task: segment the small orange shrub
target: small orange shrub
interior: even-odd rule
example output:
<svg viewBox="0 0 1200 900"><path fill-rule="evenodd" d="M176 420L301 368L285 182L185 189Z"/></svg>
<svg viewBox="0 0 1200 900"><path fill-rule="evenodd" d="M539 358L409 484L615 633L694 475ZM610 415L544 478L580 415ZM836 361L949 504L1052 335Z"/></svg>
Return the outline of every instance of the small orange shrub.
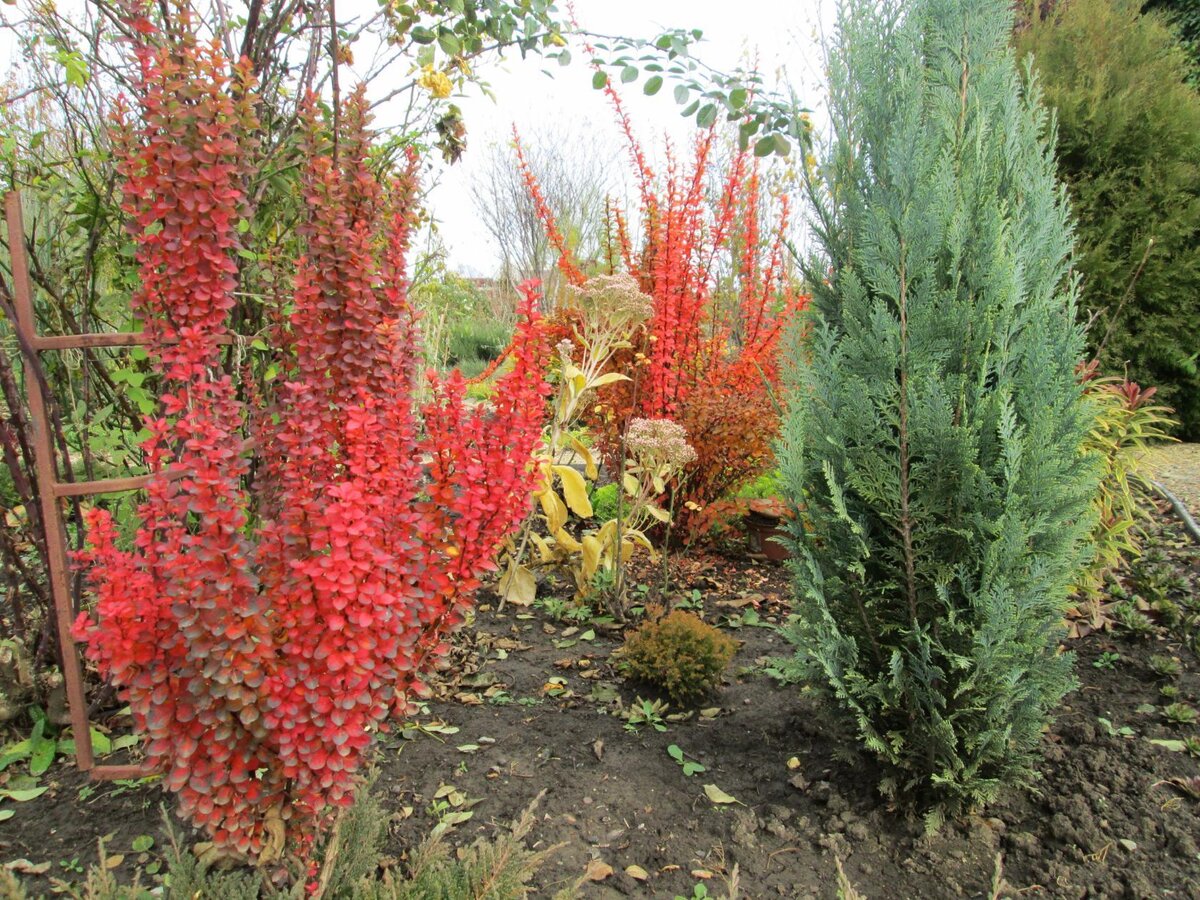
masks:
<svg viewBox="0 0 1200 900"><path fill-rule="evenodd" d="M735 641L691 613L675 610L664 617L647 622L628 637L623 649L625 671L631 677L663 690L674 704L687 705L694 703L717 686L721 676L738 648Z"/></svg>

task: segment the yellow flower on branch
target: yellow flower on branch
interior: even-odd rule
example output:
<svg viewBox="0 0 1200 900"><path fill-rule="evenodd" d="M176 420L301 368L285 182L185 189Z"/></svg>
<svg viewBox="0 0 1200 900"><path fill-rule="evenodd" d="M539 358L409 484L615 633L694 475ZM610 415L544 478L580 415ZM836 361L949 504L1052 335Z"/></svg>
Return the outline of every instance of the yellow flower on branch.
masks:
<svg viewBox="0 0 1200 900"><path fill-rule="evenodd" d="M438 70L428 64L422 68L418 82L420 86L428 90L433 97L439 99L444 99L450 96L453 90L453 83L444 71Z"/></svg>

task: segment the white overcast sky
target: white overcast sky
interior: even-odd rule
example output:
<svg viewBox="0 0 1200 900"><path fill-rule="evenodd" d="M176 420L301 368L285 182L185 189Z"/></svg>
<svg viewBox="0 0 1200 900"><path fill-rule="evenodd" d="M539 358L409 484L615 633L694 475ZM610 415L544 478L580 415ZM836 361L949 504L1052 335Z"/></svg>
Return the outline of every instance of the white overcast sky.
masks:
<svg viewBox="0 0 1200 900"><path fill-rule="evenodd" d="M565 68L532 55L524 61L514 52L505 61L481 63L475 69L493 88L495 102L472 87L465 96L453 98L463 112L468 131L468 150L460 164L442 168L429 197L430 210L440 223L440 235L447 248L450 268L477 274L492 274L498 265L498 251L478 219L469 188L480 169L481 153L489 144L509 141L513 125L531 135L545 122L579 136L585 153L591 143L620 148L611 109L602 93L591 88L591 72L581 48L574 48L574 62ZM803 103L817 109L816 123L823 121L818 109L824 95L822 36L831 31L837 0L575 0L575 13L581 27L589 32L651 39L666 28L702 29L703 37L694 54L710 66L726 72L755 56L768 85L790 83ZM624 86L622 94L638 135L647 150L662 146L664 135L683 149L694 132L694 124L681 118L669 82L655 98L642 95L641 81ZM339 20L365 19L378 9L378 0L338 0ZM19 67L19 54L12 32L0 33L0 68ZM59 9L68 15L82 9L86 0L60 0ZM387 108L378 110L378 125L388 125ZM353 67L343 75L343 85L353 80ZM18 0L18 9L36 0ZM408 72L397 72L396 79L408 78ZM617 164L626 170L629 164L622 158ZM230 7L236 12L240 2L232 0Z"/></svg>
<svg viewBox="0 0 1200 900"><path fill-rule="evenodd" d="M523 61L515 54L505 62L479 70L494 89L495 103L475 91L457 100L468 127L468 149L461 163L444 171L430 198L431 211L439 220L451 268L488 274L497 266L497 251L476 214L469 188L481 165L480 150L490 142L508 142L514 123L523 132L534 132L541 122L565 123L572 132L585 136L594 132L598 143L614 143L616 134L612 111L602 92L591 89L591 72L578 52L572 64L564 69L552 64L553 79L542 73L546 66L533 57ZM666 28L701 28L705 37L695 52L706 64L727 71L755 55L769 85L786 76L803 103L816 107L822 99L824 59L820 38L831 31L836 0L576 0L576 14L581 27L592 32L651 38ZM677 147L686 147L695 123L681 118L668 84L656 97L644 97L639 82L624 86L623 96L637 132L646 147L661 145L661 136L671 137Z"/></svg>

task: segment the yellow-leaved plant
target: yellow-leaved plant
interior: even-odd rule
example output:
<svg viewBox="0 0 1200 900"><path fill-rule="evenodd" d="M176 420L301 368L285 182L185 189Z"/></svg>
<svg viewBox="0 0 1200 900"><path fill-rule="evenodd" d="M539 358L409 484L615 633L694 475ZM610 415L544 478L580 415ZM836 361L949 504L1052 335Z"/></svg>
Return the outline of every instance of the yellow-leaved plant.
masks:
<svg viewBox="0 0 1200 900"><path fill-rule="evenodd" d="M1146 451L1155 443L1173 440L1167 430L1179 424L1172 418L1170 408L1150 403L1156 392L1154 387L1143 389L1127 379L1094 376L1095 364L1084 371L1087 395L1094 407L1096 416L1084 449L1100 458L1101 475L1094 504L1098 518L1092 534L1093 554L1087 567L1079 573L1073 590L1080 599L1071 618L1071 634L1078 637L1105 627L1108 619L1100 599L1106 575L1141 557L1138 522L1145 514L1139 505L1136 489L1151 490L1145 470Z"/></svg>
<svg viewBox="0 0 1200 900"><path fill-rule="evenodd" d="M572 322L572 339L564 338L556 347L558 387L552 415L535 461L542 475L534 495L539 508L510 543L501 561L503 571L498 588L502 601L528 606L535 600L537 587L532 568L537 565L560 564L576 558L577 583L588 583L598 566L597 536L585 543L567 530L571 514L584 521L593 516L587 481L595 482L599 474L596 460L579 433L579 424L590 395L605 385L630 379L628 375L610 370L615 354L632 346L630 338L652 312L651 298L640 291L636 281L626 274L594 277L580 286L568 286L560 320ZM627 530L624 540L630 542L629 555L637 542L654 551L645 536L630 535ZM537 552L533 562L525 559L531 547ZM572 463L582 461L582 474Z"/></svg>

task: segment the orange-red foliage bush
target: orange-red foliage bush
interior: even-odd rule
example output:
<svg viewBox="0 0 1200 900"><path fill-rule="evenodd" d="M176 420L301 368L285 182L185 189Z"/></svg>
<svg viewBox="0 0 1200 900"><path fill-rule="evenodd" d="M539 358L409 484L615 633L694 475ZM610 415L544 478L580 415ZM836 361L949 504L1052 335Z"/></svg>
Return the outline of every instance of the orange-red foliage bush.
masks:
<svg viewBox="0 0 1200 900"><path fill-rule="evenodd" d="M282 376L271 399L245 405L221 363L234 296L246 140L256 133L249 78L240 67L234 85L219 49L198 42L186 17L168 39L139 19L137 121L118 130L124 203L136 249L141 283L133 299L162 388L159 411L147 420L146 460L152 475L133 550L121 549L109 514L92 510L87 558L97 606L75 625L89 656L129 702L148 766L162 774L184 817L207 830L219 847L263 862L280 854L286 834L304 848L328 807L350 803L373 736L392 711L405 712L452 629L459 624L499 545L528 513L532 454L540 438L547 389L540 371L544 348L529 288L512 352L514 367L497 385L493 412L466 410L461 377L434 383L434 399L417 417L413 399L419 348L403 272L416 195L415 156L395 180L383 185L367 165L366 102L360 92L345 106L337 158L311 101L306 114L303 175L305 255L297 259L290 315L278 336ZM260 459L250 494L242 435L251 419Z"/></svg>
<svg viewBox="0 0 1200 900"><path fill-rule="evenodd" d="M632 379L601 389L602 409L589 420L611 469L631 417L670 418L683 424L698 455L663 505L672 505L685 535L693 536L709 522L703 510L770 467L779 417L772 395L779 383L777 351L783 325L808 302L792 279L784 254L788 211L786 197L770 203L765 196L758 167L747 150L734 154L717 196L711 195L715 130L709 128L696 139L690 164L684 169L669 152L665 178L651 169L612 86L607 89L629 144L640 191L641 236L636 240L629 234L628 217L612 202L608 206L611 267L624 266L653 300L654 314L630 350L614 357L614 366ZM518 140L518 160L546 230L559 253L559 267L570 282L580 284L585 277L561 237L529 167L525 165ZM764 228L760 217L769 208L770 226Z"/></svg>

